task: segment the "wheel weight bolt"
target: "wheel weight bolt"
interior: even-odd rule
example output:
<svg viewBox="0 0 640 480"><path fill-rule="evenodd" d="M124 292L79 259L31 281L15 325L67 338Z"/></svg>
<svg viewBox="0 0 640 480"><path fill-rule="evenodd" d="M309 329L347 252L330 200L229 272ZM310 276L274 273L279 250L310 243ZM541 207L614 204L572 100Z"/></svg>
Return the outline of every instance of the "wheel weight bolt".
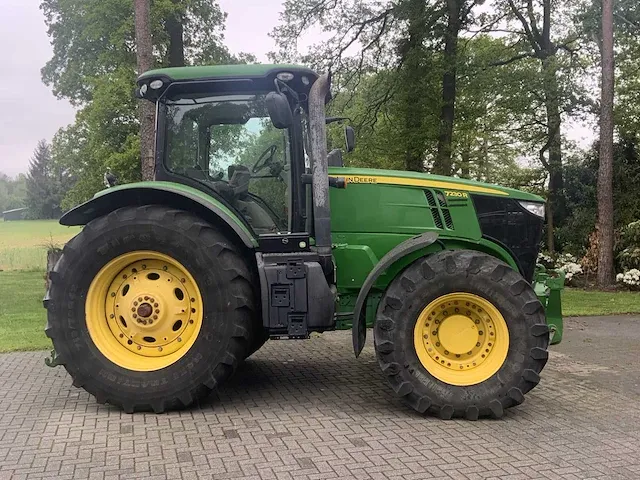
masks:
<svg viewBox="0 0 640 480"><path fill-rule="evenodd" d="M483 331L479 331L478 333L479 335L483 335Z"/></svg>
<svg viewBox="0 0 640 480"><path fill-rule="evenodd" d="M137 346L137 349L140 350L141 350L142 347L141 346Z"/></svg>
<svg viewBox="0 0 640 480"><path fill-rule="evenodd" d="M182 340L181 337L178 337L177 340L179 342L183 341Z"/></svg>
<svg viewBox="0 0 640 480"><path fill-rule="evenodd" d="M479 324L480 322L477 318L475 321L475 324Z"/></svg>
<svg viewBox="0 0 640 480"><path fill-rule="evenodd" d="M440 343L438 342L436 342L436 347L440 347Z"/></svg>
<svg viewBox="0 0 640 480"><path fill-rule="evenodd" d="M112 319L116 316L114 314L110 314L110 318Z"/></svg>
<svg viewBox="0 0 640 480"><path fill-rule="evenodd" d="M181 283L185 283L186 279L184 278L182 278L180 279Z"/></svg>
<svg viewBox="0 0 640 480"><path fill-rule="evenodd" d="M476 345L476 347L480 347L481 343L480 345L480 342L477 342Z"/></svg>
<svg viewBox="0 0 640 480"><path fill-rule="evenodd" d="M449 351L445 350L444 354L445 352L445 355L449 355Z"/></svg>
<svg viewBox="0 0 640 480"><path fill-rule="evenodd" d="M121 333L120 335L119 333L119 337L122 338L125 336Z"/></svg>
<svg viewBox="0 0 640 480"><path fill-rule="evenodd" d="M111 294L111 297L115 297L116 295L115 291L114 293L113 291Z"/></svg>

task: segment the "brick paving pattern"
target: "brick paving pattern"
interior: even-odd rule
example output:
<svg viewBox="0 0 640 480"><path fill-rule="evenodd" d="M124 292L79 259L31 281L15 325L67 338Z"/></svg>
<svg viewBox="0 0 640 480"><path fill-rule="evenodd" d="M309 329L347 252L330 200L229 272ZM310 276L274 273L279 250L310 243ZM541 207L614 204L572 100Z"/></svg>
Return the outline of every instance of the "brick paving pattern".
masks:
<svg viewBox="0 0 640 480"><path fill-rule="evenodd" d="M0 479L166 479L368 479L486 478L531 479L640 478L640 317L618 317L568 320L564 344L554 347L541 384L528 395L524 404L509 411L502 420L448 421L419 416L396 399L385 383L374 356L371 340L359 360L352 356L350 332L329 333L306 341L272 341L244 364L230 383L197 408L162 415L146 414L127 415L112 407L99 405L83 391L73 387L63 368L49 369L43 364L44 352L0 354Z"/></svg>

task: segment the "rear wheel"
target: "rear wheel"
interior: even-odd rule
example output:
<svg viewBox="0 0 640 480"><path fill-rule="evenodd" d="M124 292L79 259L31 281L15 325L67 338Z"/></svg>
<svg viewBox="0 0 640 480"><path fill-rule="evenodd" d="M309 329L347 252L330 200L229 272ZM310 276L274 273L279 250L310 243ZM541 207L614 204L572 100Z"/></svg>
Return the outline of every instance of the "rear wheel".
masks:
<svg viewBox="0 0 640 480"><path fill-rule="evenodd" d="M207 394L232 374L238 364L248 353L256 318L251 272L242 255L225 235L189 213L157 206L120 209L91 223L65 247L62 257L50 275L51 285L47 303L48 323L46 331L76 386L82 387L97 398L100 403L108 402L121 407L128 412L151 409L157 412L190 404Z"/></svg>
<svg viewBox="0 0 640 480"><path fill-rule="evenodd" d="M477 252L460 250L439 253L417 261L411 265L394 280L381 300L374 329L374 335L378 360L392 387L408 404L421 413L428 411L443 418L462 417L474 419L484 416L501 417L505 409L523 402L525 394L539 382L539 374L547 360L548 332L543 309L532 288L516 271L494 257Z"/></svg>

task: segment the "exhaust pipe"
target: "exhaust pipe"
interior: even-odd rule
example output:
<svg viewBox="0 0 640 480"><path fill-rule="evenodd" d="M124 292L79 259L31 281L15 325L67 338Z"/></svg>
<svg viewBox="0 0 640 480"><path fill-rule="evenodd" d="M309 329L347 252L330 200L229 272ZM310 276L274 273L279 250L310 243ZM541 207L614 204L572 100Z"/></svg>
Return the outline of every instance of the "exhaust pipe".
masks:
<svg viewBox="0 0 640 480"><path fill-rule="evenodd" d="M309 96L309 121L311 158L313 163L312 176L312 192L315 241L320 263L326 276L333 275L333 266L331 250L331 236L329 189L328 164L326 133L325 103L330 90L330 74L328 73L320 76L312 86Z"/></svg>

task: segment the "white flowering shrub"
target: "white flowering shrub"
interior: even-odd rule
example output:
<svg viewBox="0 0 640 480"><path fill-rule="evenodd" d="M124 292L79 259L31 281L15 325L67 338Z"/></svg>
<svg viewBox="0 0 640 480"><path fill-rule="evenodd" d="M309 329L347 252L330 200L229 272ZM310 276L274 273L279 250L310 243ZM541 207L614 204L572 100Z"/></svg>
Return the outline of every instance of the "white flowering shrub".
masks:
<svg viewBox="0 0 640 480"><path fill-rule="evenodd" d="M546 268L559 270L565 272L565 283L570 285L573 278L584 273L582 266L576 257L567 253L554 256L548 253L540 252L538 256L538 263L544 265Z"/></svg>
<svg viewBox="0 0 640 480"><path fill-rule="evenodd" d="M630 288L634 289L638 289L640 286L640 270L634 268L627 271L623 273L618 273L616 277L616 281L625 285Z"/></svg>

